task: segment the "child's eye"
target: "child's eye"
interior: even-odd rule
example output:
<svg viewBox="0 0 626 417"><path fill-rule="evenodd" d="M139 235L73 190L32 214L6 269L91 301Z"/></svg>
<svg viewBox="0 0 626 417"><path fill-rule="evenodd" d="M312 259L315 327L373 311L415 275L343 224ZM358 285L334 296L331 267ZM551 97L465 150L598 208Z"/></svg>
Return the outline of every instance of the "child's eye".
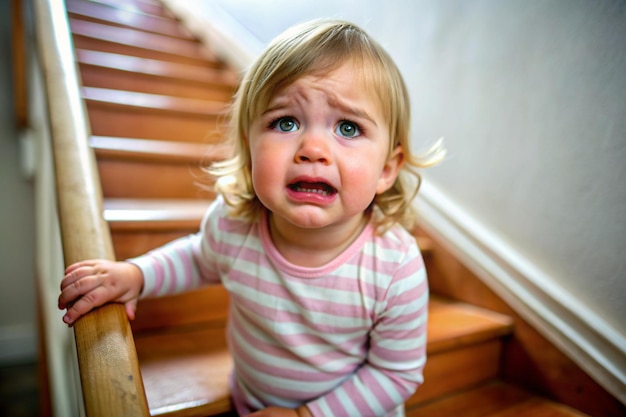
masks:
<svg viewBox="0 0 626 417"><path fill-rule="evenodd" d="M360 135L361 131L359 127L356 123L344 120L340 122L337 126L335 131L338 135L350 138L356 137Z"/></svg>
<svg viewBox="0 0 626 417"><path fill-rule="evenodd" d="M275 120L270 124L270 128L278 130L282 132L293 132L298 130L299 126L295 119L291 117L282 117Z"/></svg>

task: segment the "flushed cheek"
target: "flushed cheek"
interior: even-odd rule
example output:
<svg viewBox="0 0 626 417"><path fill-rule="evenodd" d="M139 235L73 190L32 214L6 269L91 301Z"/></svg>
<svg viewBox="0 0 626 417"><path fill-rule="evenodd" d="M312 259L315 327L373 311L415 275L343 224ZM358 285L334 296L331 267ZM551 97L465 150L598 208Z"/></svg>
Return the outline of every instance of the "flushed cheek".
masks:
<svg viewBox="0 0 626 417"><path fill-rule="evenodd" d="M285 168L284 164L285 156L277 149L273 150L265 148L257 148L252 151L252 181L255 192L262 202L268 197L283 189L284 185Z"/></svg>
<svg viewBox="0 0 626 417"><path fill-rule="evenodd" d="M357 165L344 168L342 177L343 199L344 203L349 204L357 204L365 209L371 202L374 198L376 193L376 186L379 176L379 172L374 161L370 164L366 164L362 163ZM371 158L369 161L373 161Z"/></svg>

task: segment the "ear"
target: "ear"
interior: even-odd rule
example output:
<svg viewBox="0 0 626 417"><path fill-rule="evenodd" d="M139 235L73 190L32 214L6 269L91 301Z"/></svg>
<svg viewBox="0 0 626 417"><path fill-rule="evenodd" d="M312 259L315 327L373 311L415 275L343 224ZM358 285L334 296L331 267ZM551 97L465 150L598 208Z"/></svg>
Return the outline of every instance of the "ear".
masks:
<svg viewBox="0 0 626 417"><path fill-rule="evenodd" d="M385 192L392 187L404 163L404 154L403 149L399 144L390 154L383 168L377 185L376 192L377 195Z"/></svg>

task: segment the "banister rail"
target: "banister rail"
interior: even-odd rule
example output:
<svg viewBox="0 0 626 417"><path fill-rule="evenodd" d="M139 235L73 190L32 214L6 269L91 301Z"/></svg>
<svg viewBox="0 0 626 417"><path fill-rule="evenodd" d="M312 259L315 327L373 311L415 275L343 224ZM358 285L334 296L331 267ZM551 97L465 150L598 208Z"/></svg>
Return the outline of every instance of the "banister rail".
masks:
<svg viewBox="0 0 626 417"><path fill-rule="evenodd" d="M88 145L89 128L80 94L64 2L56 0L36 0L34 4L36 19L35 28L46 88L56 182L56 192L65 266L80 260L92 258L114 259L110 233L102 215L102 196L93 153ZM75 323L74 331L85 412L88 417L135 416L148 416L149 412L131 331L123 306L115 304L109 304L86 315Z"/></svg>

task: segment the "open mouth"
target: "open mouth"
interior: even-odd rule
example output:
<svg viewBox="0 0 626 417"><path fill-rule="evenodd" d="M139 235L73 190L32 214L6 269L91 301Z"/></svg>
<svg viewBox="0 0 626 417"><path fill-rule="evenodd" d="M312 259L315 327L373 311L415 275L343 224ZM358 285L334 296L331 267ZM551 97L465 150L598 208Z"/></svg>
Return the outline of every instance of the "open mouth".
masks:
<svg viewBox="0 0 626 417"><path fill-rule="evenodd" d="M328 184L321 182L305 182L299 181L292 184L288 185L288 188L295 192L302 193L311 193L318 194L322 196L330 196L336 194L336 189Z"/></svg>

